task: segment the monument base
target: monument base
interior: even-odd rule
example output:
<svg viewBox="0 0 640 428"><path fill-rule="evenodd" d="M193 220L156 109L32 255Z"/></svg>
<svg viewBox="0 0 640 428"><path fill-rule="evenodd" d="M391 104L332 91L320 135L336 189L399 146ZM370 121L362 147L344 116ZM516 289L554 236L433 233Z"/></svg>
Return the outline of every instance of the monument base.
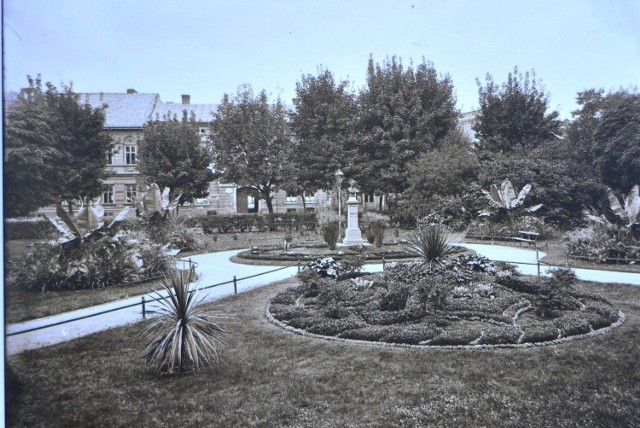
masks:
<svg viewBox="0 0 640 428"><path fill-rule="evenodd" d="M362 239L361 233L360 229L356 227L357 228L347 228L345 237L342 243L343 246L356 246L369 245L368 241Z"/></svg>

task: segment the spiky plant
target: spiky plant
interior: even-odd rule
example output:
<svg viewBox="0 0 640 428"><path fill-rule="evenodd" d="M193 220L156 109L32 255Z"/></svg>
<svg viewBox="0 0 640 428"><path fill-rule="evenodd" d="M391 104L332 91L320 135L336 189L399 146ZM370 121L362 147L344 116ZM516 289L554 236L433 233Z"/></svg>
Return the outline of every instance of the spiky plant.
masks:
<svg viewBox="0 0 640 428"><path fill-rule="evenodd" d="M218 349L221 343L217 336L226 331L213 320L219 316L205 312L202 302L205 297L199 290L192 290L189 283L185 282L181 275L177 274L166 275L162 282L163 289L169 294L165 299L159 291L155 292L158 298L157 303L157 309L149 312L156 314L142 333L144 347L144 356L147 362L152 363L158 371L169 373L182 372L201 369L219 362Z"/></svg>
<svg viewBox="0 0 640 428"><path fill-rule="evenodd" d="M445 256L455 251L458 239L443 226L439 225L435 226L422 226L415 231L409 238L404 247L410 252L417 255L430 264L435 261L438 262Z"/></svg>

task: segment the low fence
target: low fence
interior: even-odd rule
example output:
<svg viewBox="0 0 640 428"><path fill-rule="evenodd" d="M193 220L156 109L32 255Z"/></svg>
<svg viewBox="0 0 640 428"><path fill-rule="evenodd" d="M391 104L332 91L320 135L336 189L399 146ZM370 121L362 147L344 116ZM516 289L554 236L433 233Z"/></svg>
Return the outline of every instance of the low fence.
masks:
<svg viewBox="0 0 640 428"><path fill-rule="evenodd" d="M128 309L133 307L140 306L142 319L146 319L147 311L146 304L169 298L168 296L162 297L155 297L148 300L142 295L140 302L121 306L70 319L65 320L54 323L5 334L6 337L14 336L48 328L90 318L121 310ZM238 294L238 282L250 279L282 270L290 268L292 266L285 266L257 274L239 278L234 275L232 280L222 282L198 288L190 291L204 290L227 285L233 284L234 294ZM577 267L566 265L557 265L540 262L538 249L536 247L536 263L526 262L507 261L501 260L500 262L518 265L536 266L537 270L537 277L541 276L543 268L563 268L576 269ZM190 264L189 271L193 273L193 262L182 260L182 262ZM297 269L299 273L301 269L301 264L298 260ZM387 262L383 257L382 261L383 269ZM597 271L599 269L579 268L580 269Z"/></svg>
<svg viewBox="0 0 640 428"><path fill-rule="evenodd" d="M166 299L170 296L161 297L161 296L151 298L147 300L145 296L142 296L140 302L120 306L69 319L64 320L45 325L30 328L5 334L5 337L9 337L49 328L82 320L134 307L141 306L141 311L142 319L146 319L147 312L146 304ZM238 278L234 275L232 280L218 283L198 288L190 291L192 293L199 290L204 290L232 284L234 288L234 294L238 294L238 282L250 279L282 270L290 268L290 266L286 266L240 278ZM182 262L192 265L187 270L192 271L194 262L182 260Z"/></svg>

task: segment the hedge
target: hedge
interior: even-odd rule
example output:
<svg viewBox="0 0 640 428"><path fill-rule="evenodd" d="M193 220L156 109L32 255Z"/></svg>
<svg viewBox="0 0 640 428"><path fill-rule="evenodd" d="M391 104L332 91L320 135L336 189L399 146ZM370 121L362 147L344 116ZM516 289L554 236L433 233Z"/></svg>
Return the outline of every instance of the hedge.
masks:
<svg viewBox="0 0 640 428"><path fill-rule="evenodd" d="M259 215L255 214L241 215L210 215L198 217L194 217L192 221L197 222L205 233L221 233L262 231L281 231L290 232L301 229L314 230L318 225L317 217L315 213L285 213L277 214L273 214Z"/></svg>
<svg viewBox="0 0 640 428"><path fill-rule="evenodd" d="M13 221L4 221L4 235L6 240L19 240L23 239L38 240L43 240L56 238L60 236L60 234L50 222L46 220L17 220Z"/></svg>

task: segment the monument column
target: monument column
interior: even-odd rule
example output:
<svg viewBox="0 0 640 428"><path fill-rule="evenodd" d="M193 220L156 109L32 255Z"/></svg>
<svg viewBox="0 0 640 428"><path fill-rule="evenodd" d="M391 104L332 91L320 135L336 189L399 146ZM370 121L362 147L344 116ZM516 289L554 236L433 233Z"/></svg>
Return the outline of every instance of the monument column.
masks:
<svg viewBox="0 0 640 428"><path fill-rule="evenodd" d="M361 232L359 228L358 215L358 208L359 202L357 198L358 189L355 186L355 181L351 180L351 186L348 190L349 196L347 203L348 208L347 227L345 237L343 241L343 245L348 246L366 245L367 241L362 239Z"/></svg>

